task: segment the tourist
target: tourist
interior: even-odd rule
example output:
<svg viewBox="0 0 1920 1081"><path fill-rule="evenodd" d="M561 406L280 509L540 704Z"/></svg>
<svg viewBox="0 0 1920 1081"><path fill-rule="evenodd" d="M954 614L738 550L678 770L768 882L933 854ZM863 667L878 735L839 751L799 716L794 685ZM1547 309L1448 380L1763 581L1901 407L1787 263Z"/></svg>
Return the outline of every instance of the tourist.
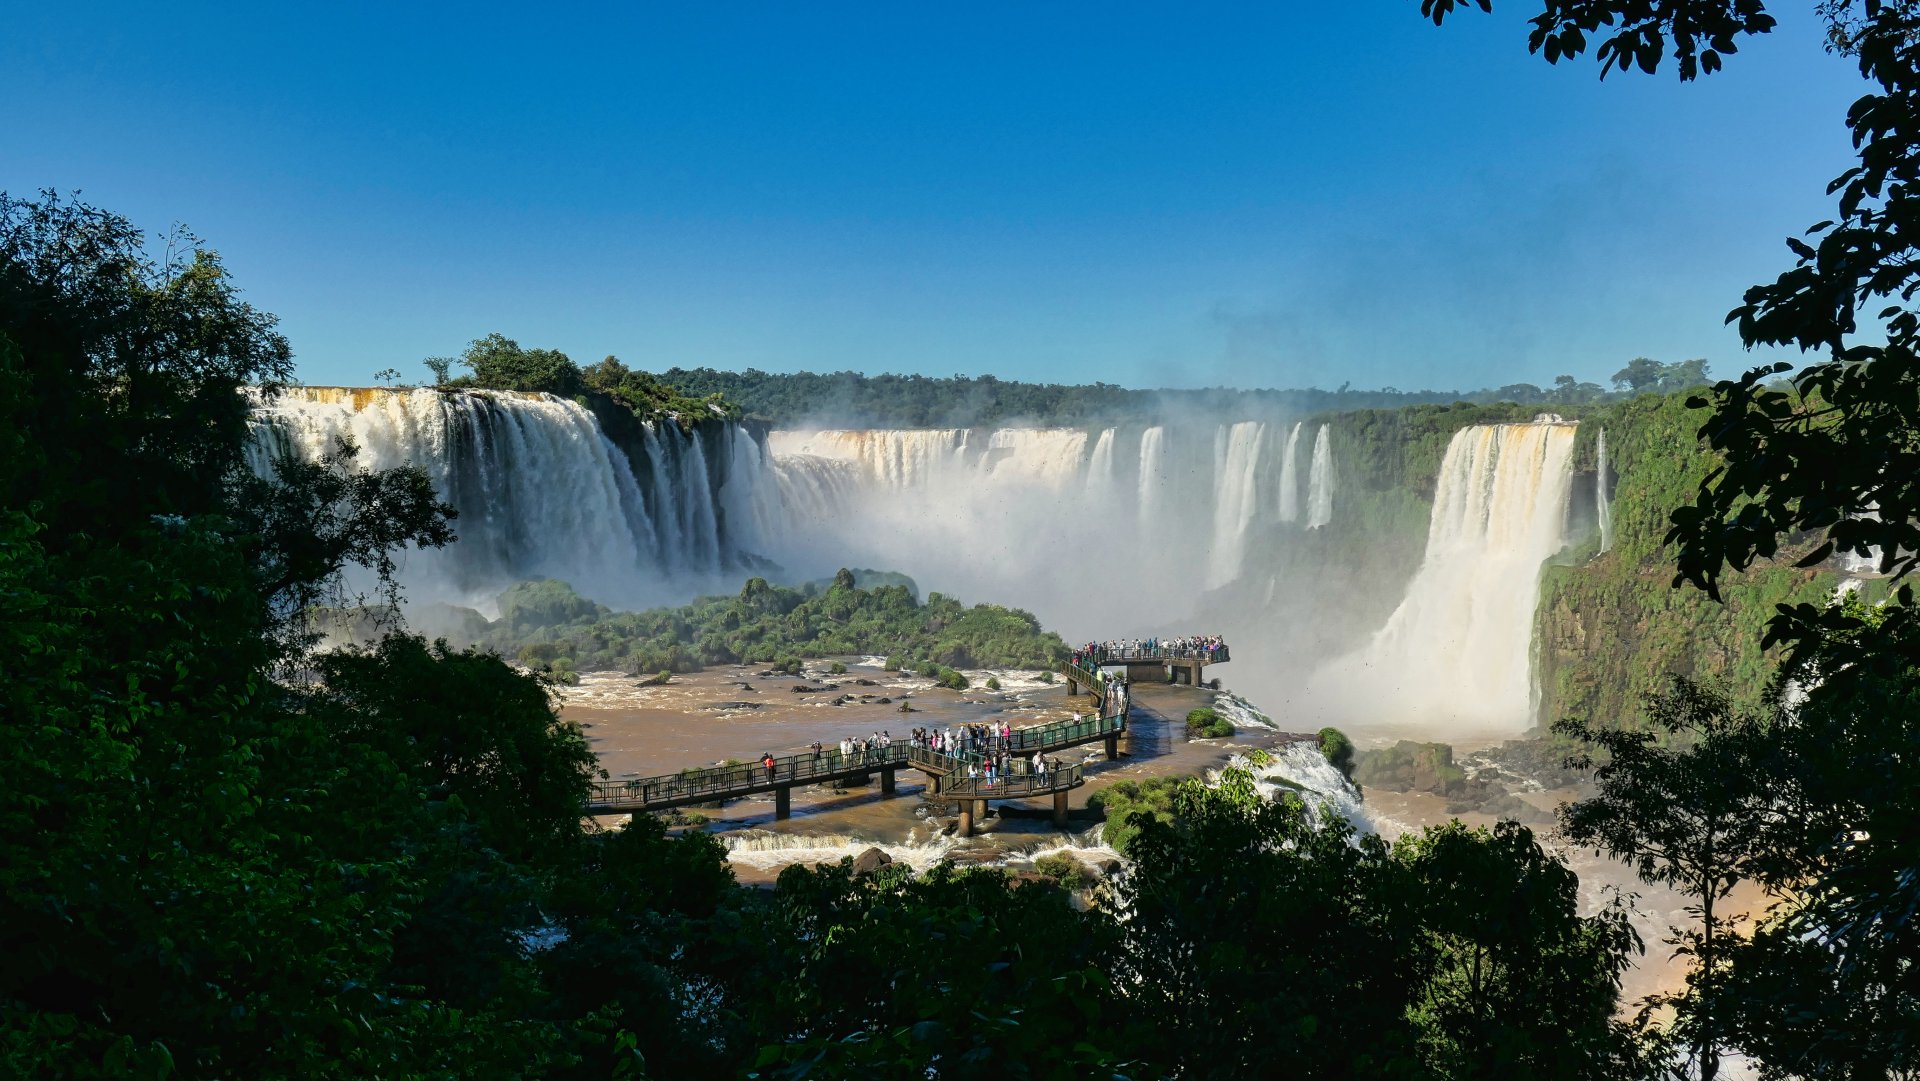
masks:
<svg viewBox="0 0 1920 1081"><path fill-rule="evenodd" d="M776 769L776 759L769 753L763 753L762 764L766 772L766 778L768 782L774 781Z"/></svg>

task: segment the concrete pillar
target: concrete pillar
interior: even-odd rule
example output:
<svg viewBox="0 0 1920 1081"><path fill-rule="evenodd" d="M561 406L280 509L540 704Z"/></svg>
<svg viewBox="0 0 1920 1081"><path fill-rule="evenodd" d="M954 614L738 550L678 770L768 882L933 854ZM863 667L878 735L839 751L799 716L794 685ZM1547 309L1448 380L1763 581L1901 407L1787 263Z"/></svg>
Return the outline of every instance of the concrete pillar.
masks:
<svg viewBox="0 0 1920 1081"><path fill-rule="evenodd" d="M881 771L881 792L885 795L893 795L896 790L896 768L886 768Z"/></svg>
<svg viewBox="0 0 1920 1081"><path fill-rule="evenodd" d="M974 822L973 809L975 801L969 800L962 800L959 806L959 817L957 835L961 837L969 837L973 835L974 829Z"/></svg>
<svg viewBox="0 0 1920 1081"><path fill-rule="evenodd" d="M1068 789L1060 789L1053 793L1053 802L1052 821L1057 828L1065 829L1067 825Z"/></svg>
<svg viewBox="0 0 1920 1081"><path fill-rule="evenodd" d="M927 795L938 795L941 791L943 778L941 774L924 774L928 778L927 785Z"/></svg>
<svg viewBox="0 0 1920 1081"><path fill-rule="evenodd" d="M1078 684L1076 680L1071 677L1067 679L1068 696L1071 697L1078 695Z"/></svg>
<svg viewBox="0 0 1920 1081"><path fill-rule="evenodd" d="M784 820L790 818L791 810L790 803L791 785L782 785L774 787L775 805L775 819Z"/></svg>
<svg viewBox="0 0 1920 1081"><path fill-rule="evenodd" d="M1116 760L1119 754L1118 747L1118 733L1110 732L1104 737L1104 747L1106 758L1110 760Z"/></svg>

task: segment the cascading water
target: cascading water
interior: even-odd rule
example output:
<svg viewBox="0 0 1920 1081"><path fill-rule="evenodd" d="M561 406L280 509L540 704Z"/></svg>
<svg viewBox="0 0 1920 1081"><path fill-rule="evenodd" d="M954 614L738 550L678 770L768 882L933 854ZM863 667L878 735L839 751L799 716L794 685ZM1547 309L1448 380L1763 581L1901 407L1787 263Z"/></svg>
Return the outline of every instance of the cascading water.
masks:
<svg viewBox="0 0 1920 1081"><path fill-rule="evenodd" d="M840 565L885 567L909 573L931 590L1020 605L1069 636L1156 630L1191 616L1201 590L1226 586L1240 577L1261 523L1274 521L1274 455L1266 422L1246 421L1218 426L1075 429L773 432L769 439L788 514L786 541L768 553L799 576L818 576Z"/></svg>
<svg viewBox="0 0 1920 1081"><path fill-rule="evenodd" d="M1279 482L1278 517L1281 522L1290 523L1298 521L1300 517L1299 485L1296 455L1303 422L1296 422L1291 429L1284 448Z"/></svg>
<svg viewBox="0 0 1920 1081"><path fill-rule="evenodd" d="M617 446L588 407L553 395L419 389L406 391L294 388L256 405L251 462L265 474L279 453L315 461L346 438L359 447L356 466L374 470L409 463L425 468L438 493L461 513L454 525L460 540L446 549L405 553L402 577L410 601L445 601L490 610L497 593L516 582L544 575L564 579L585 595L615 607L643 607L730 582L748 550L739 541L760 542L772 530L768 459L761 445L736 425L718 433L711 459L702 438L648 424L634 451Z"/></svg>
<svg viewBox="0 0 1920 1081"><path fill-rule="evenodd" d="M1611 550L1613 543L1613 527L1609 488L1609 466L1605 428L1598 430L1596 445L1596 489L1595 494L1598 529L1600 537L1600 553Z"/></svg>
<svg viewBox="0 0 1920 1081"><path fill-rule="evenodd" d="M1480 425L1462 429L1451 440L1440 471L1424 559L1401 604L1367 646L1327 667L1310 685L1308 697L1320 714L1391 724L1471 726L1508 731L1524 729L1530 721L1532 628L1542 563L1564 545L1575 427L1569 423L1543 419L1529 424Z"/></svg>
<svg viewBox="0 0 1920 1081"><path fill-rule="evenodd" d="M1248 536L1257 509L1255 464L1259 461L1265 438L1265 425L1257 422L1241 422L1217 434L1213 545L1206 584L1209 589L1219 588L1238 578L1244 559Z"/></svg>
<svg viewBox="0 0 1920 1081"><path fill-rule="evenodd" d="M1330 426L1322 424L1315 439L1309 479L1309 499L1307 525L1309 529L1324 527L1331 522L1333 503L1333 477L1330 440Z"/></svg>

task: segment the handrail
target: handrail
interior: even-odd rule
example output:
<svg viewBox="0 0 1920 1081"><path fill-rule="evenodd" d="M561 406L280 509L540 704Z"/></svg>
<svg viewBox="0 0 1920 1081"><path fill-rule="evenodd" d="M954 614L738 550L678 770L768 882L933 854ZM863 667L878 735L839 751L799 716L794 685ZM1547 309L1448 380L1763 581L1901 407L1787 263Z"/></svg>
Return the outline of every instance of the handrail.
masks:
<svg viewBox="0 0 1920 1081"><path fill-rule="evenodd" d="M1004 799L1049 793L1079 786L1083 781L1083 764L1057 766L1039 775L1019 765L989 784L984 776L951 778L942 785L941 796Z"/></svg>
<svg viewBox="0 0 1920 1081"><path fill-rule="evenodd" d="M761 762L684 770L679 773L614 781L594 782L589 805L604 806L638 802L643 804L708 795L718 798L771 786L824 781L868 769L907 764L907 741L898 741L886 747L871 747L863 754L842 755L836 747L777 757L771 774Z"/></svg>
<svg viewBox="0 0 1920 1081"><path fill-rule="evenodd" d="M1086 685L1096 696L1104 698L1108 677L1097 667L1091 667L1072 661L1063 663L1063 669L1068 678Z"/></svg>
<svg viewBox="0 0 1920 1081"><path fill-rule="evenodd" d="M826 782L883 768L909 766L954 778L969 761L982 765L986 757L978 752L945 753L902 739L851 754L842 754L836 747L775 757L771 772L760 762L687 769L673 774L592 782L588 806L610 814L625 808L643 809L663 804L716 801L787 786ZM1124 699L1116 711L1075 721L1060 721L1013 731L1010 738L991 740L989 747L1020 758L1091 741L1126 729L1130 714ZM1069 663L1062 669L1090 687L1098 687L1104 705L1108 681L1103 673Z"/></svg>
<svg viewBox="0 0 1920 1081"><path fill-rule="evenodd" d="M1083 652L1079 655L1093 659L1098 663L1123 663L1143 661L1176 660L1200 660L1206 663L1223 663L1230 660L1229 648L1224 644L1214 649L1170 649L1165 647L1130 649L1098 649L1091 652Z"/></svg>

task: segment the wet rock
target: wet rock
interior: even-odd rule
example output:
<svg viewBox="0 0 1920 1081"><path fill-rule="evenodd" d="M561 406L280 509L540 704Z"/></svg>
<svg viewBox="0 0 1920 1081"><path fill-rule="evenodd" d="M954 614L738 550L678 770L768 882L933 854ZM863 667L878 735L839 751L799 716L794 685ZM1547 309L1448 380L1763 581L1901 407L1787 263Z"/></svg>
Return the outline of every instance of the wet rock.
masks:
<svg viewBox="0 0 1920 1081"><path fill-rule="evenodd" d="M1119 860L1110 858L1096 862L1093 866L1102 874L1109 877L1116 875L1121 871L1123 866Z"/></svg>
<svg viewBox="0 0 1920 1081"><path fill-rule="evenodd" d="M887 697L881 697L873 699L872 704L891 704L892 700Z"/></svg>
<svg viewBox="0 0 1920 1081"><path fill-rule="evenodd" d="M853 869L856 874L871 874L895 862L889 855L877 847L870 847L854 858Z"/></svg>
<svg viewBox="0 0 1920 1081"><path fill-rule="evenodd" d="M712 702L701 708L711 710L721 711L736 710L751 710L763 708L763 703L744 701Z"/></svg>
<svg viewBox="0 0 1920 1081"><path fill-rule="evenodd" d="M860 678L853 681L854 685L870 687L879 685L873 680Z"/></svg>

